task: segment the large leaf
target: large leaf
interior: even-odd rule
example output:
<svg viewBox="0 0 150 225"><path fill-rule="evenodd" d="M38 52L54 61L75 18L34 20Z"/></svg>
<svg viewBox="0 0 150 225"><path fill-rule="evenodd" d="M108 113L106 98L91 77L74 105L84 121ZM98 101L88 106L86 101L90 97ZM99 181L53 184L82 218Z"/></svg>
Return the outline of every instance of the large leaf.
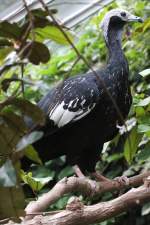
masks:
<svg viewBox="0 0 150 225"><path fill-rule="evenodd" d="M25 183L29 185L34 192L36 191L40 191L48 182L52 180L52 177L39 178L33 177L31 172L27 173L26 173L23 171L22 170L20 175L22 179Z"/></svg>
<svg viewBox="0 0 150 225"><path fill-rule="evenodd" d="M9 127L10 128L14 130L15 133L16 131L16 135L18 132L20 137L21 134L25 134L25 133L27 130L27 126L24 121L22 117L18 115L11 111L5 111L7 112L3 112L0 114L1 116L7 124Z"/></svg>
<svg viewBox="0 0 150 225"><path fill-rule="evenodd" d="M0 156L2 161L7 158L11 153L12 155L13 150L18 142L20 138L20 132L15 130L8 126L6 122L1 118L0 119L1 120L0 127Z"/></svg>
<svg viewBox="0 0 150 225"><path fill-rule="evenodd" d="M145 148L141 150L139 154L137 156L138 161L139 160L146 161L144 160L149 160L150 156L150 143L148 143L145 147Z"/></svg>
<svg viewBox="0 0 150 225"><path fill-rule="evenodd" d="M29 145L35 142L40 139L43 135L43 132L41 131L35 131L31 132L31 133L24 136L19 142L16 147L16 151L19 151L23 149Z"/></svg>
<svg viewBox="0 0 150 225"><path fill-rule="evenodd" d="M145 124L142 124L138 125L138 132L141 133L145 133L150 131L150 125Z"/></svg>
<svg viewBox="0 0 150 225"><path fill-rule="evenodd" d="M67 45L69 45L68 41L66 39L60 30L55 26L53 26L49 25L44 28L39 28L35 29L36 36L36 40L40 42L43 42L45 40L52 40L60 44ZM71 41L73 41L73 36L70 32L66 31L65 32L68 36Z"/></svg>
<svg viewBox="0 0 150 225"><path fill-rule="evenodd" d="M19 39L21 34L21 30L17 23L11 23L7 21L2 21L0 24L0 37L5 37L5 38L18 40Z"/></svg>
<svg viewBox="0 0 150 225"><path fill-rule="evenodd" d="M66 167L62 170L61 171L59 174L58 178L61 179L68 176L73 175L74 172L71 166L68 166Z"/></svg>
<svg viewBox="0 0 150 225"><path fill-rule="evenodd" d="M48 12L44 11L40 8L36 9L31 10L31 12L35 17L44 18L42 17L47 17L49 15ZM56 12L57 14L57 9L50 9L51 13L55 14Z"/></svg>
<svg viewBox="0 0 150 225"><path fill-rule="evenodd" d="M148 77L146 76L150 75L150 69L146 69L142 71L139 73L142 77Z"/></svg>
<svg viewBox="0 0 150 225"><path fill-rule="evenodd" d="M139 101L136 106L144 106L142 107L149 105L150 103L150 96L147 97Z"/></svg>
<svg viewBox="0 0 150 225"><path fill-rule="evenodd" d="M24 211L23 210L25 205L24 196L23 192L20 186L18 185L15 187L0 187L0 203L1 201L0 208L0 219L10 218L16 220L14 221L19 221L19 217L24 215Z"/></svg>
<svg viewBox="0 0 150 225"><path fill-rule="evenodd" d="M30 43L25 43L30 45L26 48L25 49L22 54L21 57L26 58L28 58L30 62L36 65L40 64L41 63L47 63L50 59L50 52L46 45L42 43L35 41ZM24 46L23 47L24 49Z"/></svg>
<svg viewBox="0 0 150 225"><path fill-rule="evenodd" d="M25 156L29 158L31 160L41 165L42 165L42 162L39 156L37 151L34 149L32 145L30 145L24 149L25 153ZM40 136L39 137L40 139Z"/></svg>
<svg viewBox="0 0 150 225"><path fill-rule="evenodd" d="M47 46L39 42L33 42L32 47L31 45L31 50L32 48L30 55L29 53L29 58L30 62L31 62L36 65L38 65L40 63L47 63L50 59L50 52L48 48L46 47Z"/></svg>
<svg viewBox="0 0 150 225"><path fill-rule="evenodd" d="M141 139L139 134L137 132L137 127L135 126L131 131L127 139L126 140L124 147L124 155L128 163L131 164L134 157L137 151L138 145L140 141L140 139Z"/></svg>
<svg viewBox="0 0 150 225"><path fill-rule="evenodd" d="M11 187L16 185L16 173L15 169L12 164L11 160L7 160L4 165L0 168L0 186Z"/></svg>
<svg viewBox="0 0 150 225"><path fill-rule="evenodd" d="M0 127L0 157L0 165L3 165L8 157L12 154L16 146L16 145L20 139L20 138L27 130L26 124L25 123L22 117L18 115L11 111L7 111L9 112L1 112L0 115L0 122L1 120Z"/></svg>
<svg viewBox="0 0 150 225"><path fill-rule="evenodd" d="M142 216L144 216L150 214L150 202L146 203L142 208Z"/></svg>
<svg viewBox="0 0 150 225"><path fill-rule="evenodd" d="M7 57L9 53L13 51L13 47L2 47L4 48L0 47L0 64L1 66L3 62L4 63L5 58ZM5 66L4 64L3 67ZM0 69L1 71L1 67Z"/></svg>
<svg viewBox="0 0 150 225"><path fill-rule="evenodd" d="M36 105L24 99L23 99L17 98L19 99L14 99L9 103L15 106L20 109L23 114L28 116L33 119L33 121L42 125L45 123L45 117L43 111Z"/></svg>

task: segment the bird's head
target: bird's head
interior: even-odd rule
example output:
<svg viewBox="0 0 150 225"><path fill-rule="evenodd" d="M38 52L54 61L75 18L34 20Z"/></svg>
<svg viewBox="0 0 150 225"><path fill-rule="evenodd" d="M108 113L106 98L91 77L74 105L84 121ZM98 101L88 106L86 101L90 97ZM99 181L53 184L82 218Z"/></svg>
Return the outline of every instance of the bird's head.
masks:
<svg viewBox="0 0 150 225"><path fill-rule="evenodd" d="M104 17L101 23L101 27L103 31L104 35L104 36L107 42L108 37L108 33L110 29L118 30L122 30L125 24L129 23L130 22L143 22L143 20L139 17L130 13L127 11L126 10L117 8L117 9L110 10Z"/></svg>

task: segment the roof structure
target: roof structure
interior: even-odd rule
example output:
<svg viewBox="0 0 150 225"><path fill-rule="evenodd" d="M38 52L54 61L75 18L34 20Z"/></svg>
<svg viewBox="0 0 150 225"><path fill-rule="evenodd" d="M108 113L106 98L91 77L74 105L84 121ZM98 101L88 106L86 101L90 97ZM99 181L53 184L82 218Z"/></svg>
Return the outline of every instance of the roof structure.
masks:
<svg viewBox="0 0 150 225"><path fill-rule="evenodd" d="M74 2L71 0L44 0L44 2L49 6L47 7L55 9L54 8L58 10L58 12L56 15L57 18L69 28L73 27L77 24L91 16L102 9L105 6L111 3L114 0L77 0ZM2 12L0 12L0 20L6 20L14 22L16 22L23 18L26 12L25 8L24 8L22 0L16 0L16 2L10 6L5 10ZM27 0L28 5L30 9L33 9L41 7L40 1L36 0Z"/></svg>

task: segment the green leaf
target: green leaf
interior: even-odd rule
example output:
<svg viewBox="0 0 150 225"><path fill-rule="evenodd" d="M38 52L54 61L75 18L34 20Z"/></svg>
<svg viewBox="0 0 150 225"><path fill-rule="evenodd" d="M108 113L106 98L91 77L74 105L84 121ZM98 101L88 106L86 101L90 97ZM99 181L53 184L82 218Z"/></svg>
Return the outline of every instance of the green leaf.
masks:
<svg viewBox="0 0 150 225"><path fill-rule="evenodd" d="M140 160L144 161L149 159L150 157L150 144L147 144L144 149L141 150L139 154L138 152L137 159Z"/></svg>
<svg viewBox="0 0 150 225"><path fill-rule="evenodd" d="M33 177L31 172L27 173L26 173L22 170L20 174L21 177L24 182L30 186L32 190L38 192L36 191L40 191L48 182L52 180L52 177L39 178Z"/></svg>
<svg viewBox="0 0 150 225"><path fill-rule="evenodd" d="M142 71L139 73L142 77L148 77L146 76L150 75L150 69L146 69Z"/></svg>
<svg viewBox="0 0 150 225"><path fill-rule="evenodd" d="M9 53L13 51L13 47L6 47L2 48L1 46L0 51L0 64L1 66L3 62L4 63L4 59L6 58ZM1 67L0 69L1 71ZM5 66L6 65L4 65L4 66Z"/></svg>
<svg viewBox="0 0 150 225"><path fill-rule="evenodd" d="M138 126L138 133L145 133L150 131L150 125L145 124L141 124L139 125Z"/></svg>
<svg viewBox="0 0 150 225"><path fill-rule="evenodd" d="M43 132L41 131L35 131L31 132L32 133L26 135L22 137L20 141L18 143L16 147L16 151L18 151L22 150L29 145L35 142L40 139L41 139L42 135L43 137ZM33 148L31 154L35 156L35 153L33 153ZM37 160L37 157L36 158Z"/></svg>
<svg viewBox="0 0 150 225"><path fill-rule="evenodd" d="M62 196L55 204L55 205L57 208L58 209L64 209L67 204L68 201L71 196L69 194L65 196Z"/></svg>
<svg viewBox="0 0 150 225"><path fill-rule="evenodd" d="M145 115L145 111L143 107L135 107L136 116L138 117L142 117L141 116Z"/></svg>
<svg viewBox="0 0 150 225"><path fill-rule="evenodd" d="M39 28L35 29L36 36L36 40L40 42L43 42L45 40L52 40L60 44L67 45L69 45L68 41L66 39L60 30L55 26L47 26L44 28ZM70 32L66 31L65 32L68 36L71 41L73 42L73 36Z"/></svg>
<svg viewBox="0 0 150 225"><path fill-rule="evenodd" d="M12 164L11 160L7 160L4 165L0 168L0 186L11 187L11 186L15 186L16 184L16 172Z"/></svg>
<svg viewBox="0 0 150 225"><path fill-rule="evenodd" d="M5 161L6 157L7 159L9 155L12 154L13 151L20 138L20 133L18 129L17 131L15 126L14 128L8 126L7 124L1 116L0 119L0 147L1 145L0 150L0 154L2 162L3 160Z"/></svg>
<svg viewBox="0 0 150 225"><path fill-rule="evenodd" d="M41 63L47 63L50 59L50 52L46 45L42 43L35 41L29 45L29 47L23 52L22 57L24 58L28 58L30 62L36 65L40 64Z"/></svg>
<svg viewBox="0 0 150 225"><path fill-rule="evenodd" d="M144 216L150 214L150 202L146 203L142 208L142 216Z"/></svg>
<svg viewBox="0 0 150 225"><path fill-rule="evenodd" d="M48 16L48 13L40 8L36 9L31 10L31 13L34 15L32 16L43 18Z"/></svg>
<svg viewBox="0 0 150 225"><path fill-rule="evenodd" d="M33 121L42 125L45 123L45 117L43 111L36 105L24 99L17 98L19 99L13 99L10 103L10 104L15 106L20 109L23 114L28 116L33 119Z"/></svg>
<svg viewBox="0 0 150 225"><path fill-rule="evenodd" d="M123 158L123 153L117 153L113 154L107 157L107 162L110 163L111 162L121 160L119 159Z"/></svg>
<svg viewBox="0 0 150 225"><path fill-rule="evenodd" d="M11 111L8 111L4 112L0 113L0 114L6 123L9 127L10 128L15 131L17 135L17 132L20 137L21 134L25 134L26 131L27 133L27 127L22 117L18 115Z"/></svg>
<svg viewBox="0 0 150 225"><path fill-rule="evenodd" d="M150 96L148 97L147 97L139 101L136 105L137 106L142 106L140 107L144 106L142 107L149 105L150 103Z"/></svg>
<svg viewBox="0 0 150 225"><path fill-rule="evenodd" d="M0 155L0 167L3 166L7 159L7 157L5 156Z"/></svg>
<svg viewBox="0 0 150 225"><path fill-rule="evenodd" d="M72 167L68 166L66 167L62 170L61 171L59 174L58 178L61 179L65 177L67 177L71 175L73 175L74 172Z"/></svg>
<svg viewBox="0 0 150 225"><path fill-rule="evenodd" d="M25 214L23 210L25 206L24 195L22 189L18 184L16 187L0 187L0 203L1 201L0 208L0 219L11 218L12 216L14 221L18 222L20 221L19 217L24 216L24 214Z"/></svg>
<svg viewBox="0 0 150 225"><path fill-rule="evenodd" d="M31 160L41 165L42 165L42 162L39 156L37 151L34 149L32 145L29 145L28 147L24 149L25 151L25 156L29 158Z"/></svg>
<svg viewBox="0 0 150 225"><path fill-rule="evenodd" d="M7 91L9 87L12 82L19 82L17 81L21 82L25 80L21 79L20 80L16 74L14 74L10 77L12 78L7 78L3 79L1 83L1 87L3 91L7 92Z"/></svg>
<svg viewBox="0 0 150 225"><path fill-rule="evenodd" d="M126 140L124 147L124 156L128 163L131 164L133 160L133 158L134 158L137 151L138 145L140 141L140 139L141 139L139 134L137 132L137 127L134 127L131 131L127 139Z"/></svg>
<svg viewBox="0 0 150 225"><path fill-rule="evenodd" d="M47 15L49 14L45 11L44 11L40 8L36 9L31 10L31 12L33 15L41 18L49 16ZM51 13L55 14L56 12L57 14L57 9L50 9Z"/></svg>
<svg viewBox="0 0 150 225"><path fill-rule="evenodd" d="M12 46L12 44L9 40L0 38L0 47L8 46Z"/></svg>
<svg viewBox="0 0 150 225"><path fill-rule="evenodd" d="M45 164L48 164L48 165L43 164L45 165L38 165L34 171L33 172L33 176L40 177L40 178L43 177L50 177L54 178L55 174L57 173L56 170L52 170L52 169L51 167L48 163L51 161L47 161L49 162Z"/></svg>
<svg viewBox="0 0 150 225"><path fill-rule="evenodd" d="M19 39L21 34L21 30L17 23L11 23L7 21L2 21L0 24L0 37L5 37L5 38L18 40Z"/></svg>

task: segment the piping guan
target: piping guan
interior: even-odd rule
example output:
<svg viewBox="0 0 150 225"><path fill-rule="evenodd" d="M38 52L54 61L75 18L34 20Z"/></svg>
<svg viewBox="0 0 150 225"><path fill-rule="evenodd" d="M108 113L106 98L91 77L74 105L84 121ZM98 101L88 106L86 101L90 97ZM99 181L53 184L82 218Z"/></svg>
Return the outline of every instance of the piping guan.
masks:
<svg viewBox="0 0 150 225"><path fill-rule="evenodd" d="M72 77L65 80L60 84L50 90L48 94L39 101L38 106L43 110L47 117L45 125L37 129L44 132L43 137L32 145L34 146L43 162L66 154L66 162L71 165L78 165L82 172L94 172L96 163L99 159L102 148L104 143L112 139L118 132L117 124L122 124L114 103L115 102L124 120L127 117L132 101L128 79L129 73L128 63L121 46L122 32L125 24L132 21L142 22L141 18L131 14L127 11L122 9L114 9L106 13L101 23L101 27L108 50L108 61L105 67L96 70L96 75L92 72L90 72ZM27 122L29 129L32 124ZM112 95L111 99L108 92Z"/></svg>

